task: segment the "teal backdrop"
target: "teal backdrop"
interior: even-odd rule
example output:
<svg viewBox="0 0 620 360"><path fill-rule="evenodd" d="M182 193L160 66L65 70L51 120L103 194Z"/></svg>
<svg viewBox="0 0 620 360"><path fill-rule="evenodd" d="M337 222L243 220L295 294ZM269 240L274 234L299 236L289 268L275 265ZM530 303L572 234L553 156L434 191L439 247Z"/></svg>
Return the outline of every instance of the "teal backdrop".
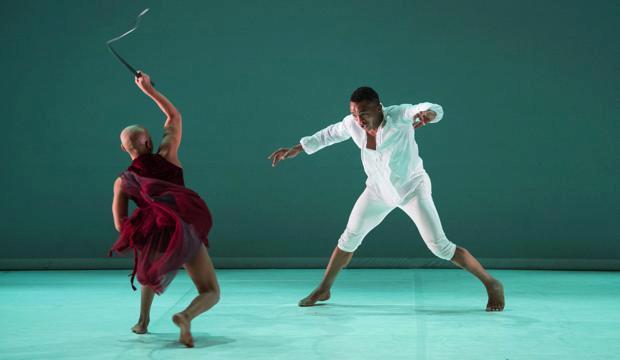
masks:
<svg viewBox="0 0 620 360"><path fill-rule="evenodd" d="M218 266L323 266L346 223L351 208L365 185L359 149L350 141L272 167L266 157L277 148L295 145L301 138L339 120L348 113L348 97L354 88L368 84L378 90L385 105L431 101L444 106L445 120L416 132L421 155L432 180L434 199L448 237L494 267L565 268L619 268L618 204L620 43L618 39L620 1L351 1L240 0L220 1L30 1L5 0L0 2L0 54L2 114L0 232L2 240L1 268L78 268L128 266L126 261L104 257L116 237L111 215L112 183L130 160L119 148L118 134L125 125L141 123L159 140L164 119L155 105L135 87L132 76L109 54L104 41L126 31L142 8L151 7L139 30L117 44L117 49L132 63L150 74L158 87L182 111L185 130L181 153L187 185L205 197L215 217L210 251ZM410 219L397 209L365 239L356 256L356 266L444 266L426 248Z"/></svg>

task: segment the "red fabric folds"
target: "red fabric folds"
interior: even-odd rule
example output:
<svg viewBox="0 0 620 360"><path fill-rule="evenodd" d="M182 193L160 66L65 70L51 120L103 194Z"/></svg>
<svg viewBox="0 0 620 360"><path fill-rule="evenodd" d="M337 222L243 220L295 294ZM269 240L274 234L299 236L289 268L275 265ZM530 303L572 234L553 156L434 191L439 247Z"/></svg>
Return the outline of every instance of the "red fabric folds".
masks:
<svg viewBox="0 0 620 360"><path fill-rule="evenodd" d="M110 250L110 255L114 252L125 254L133 250L135 258L134 270L131 282L133 288L133 277L136 276L140 284L151 287L157 294L163 293L174 277L182 264L190 260L203 243L208 247L208 234L212 226L212 217L206 204L197 193L180 185L154 178L141 176L130 170L121 173L122 189L138 206L129 218L124 219L119 237Z"/></svg>

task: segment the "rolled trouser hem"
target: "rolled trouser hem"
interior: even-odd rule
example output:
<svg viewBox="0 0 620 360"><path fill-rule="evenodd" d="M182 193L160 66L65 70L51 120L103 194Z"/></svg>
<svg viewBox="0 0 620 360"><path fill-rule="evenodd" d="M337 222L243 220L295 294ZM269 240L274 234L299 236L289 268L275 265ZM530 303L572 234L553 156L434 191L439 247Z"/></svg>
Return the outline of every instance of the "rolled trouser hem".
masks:
<svg viewBox="0 0 620 360"><path fill-rule="evenodd" d="M449 261L453 258L457 247L454 243L450 242L442 251L432 251L434 255L442 259Z"/></svg>
<svg viewBox="0 0 620 360"><path fill-rule="evenodd" d="M341 240L339 240L337 246L340 250L347 252L355 252L357 248L358 248L360 244L351 244L345 241Z"/></svg>

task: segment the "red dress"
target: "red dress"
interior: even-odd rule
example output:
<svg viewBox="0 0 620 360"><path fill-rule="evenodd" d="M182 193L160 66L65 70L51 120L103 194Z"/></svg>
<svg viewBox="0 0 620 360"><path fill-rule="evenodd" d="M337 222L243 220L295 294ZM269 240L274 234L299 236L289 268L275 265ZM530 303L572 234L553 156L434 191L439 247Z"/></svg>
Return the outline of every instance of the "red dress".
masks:
<svg viewBox="0 0 620 360"><path fill-rule="evenodd" d="M134 267L131 279L131 286L135 291L134 276L143 285L151 287L157 294L162 294L174 277L179 268L193 257L202 244L208 245L208 233L212 226L212 219L208 207L198 194L184 186L183 169L169 162L159 154L144 154L133 160L131 166L120 175L122 182L122 190L138 205L132 215L123 221L119 237L110 250L110 256L113 252L124 253L134 250Z"/></svg>

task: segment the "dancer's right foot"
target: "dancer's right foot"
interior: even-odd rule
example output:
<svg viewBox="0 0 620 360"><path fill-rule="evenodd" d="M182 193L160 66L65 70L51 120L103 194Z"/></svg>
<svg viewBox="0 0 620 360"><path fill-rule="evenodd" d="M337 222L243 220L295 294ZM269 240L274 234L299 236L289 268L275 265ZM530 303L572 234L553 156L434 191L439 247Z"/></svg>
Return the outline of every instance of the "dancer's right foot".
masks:
<svg viewBox="0 0 620 360"><path fill-rule="evenodd" d="M488 295L488 302L486 307L486 311L503 311L505 306L504 290L503 286L501 282L495 279L494 279L486 286Z"/></svg>
<svg viewBox="0 0 620 360"><path fill-rule="evenodd" d="M180 329L180 334L179 341L187 347L194 347L194 342L191 333L190 329L191 325L190 321L184 313L178 313L173 316L172 320Z"/></svg>
<svg viewBox="0 0 620 360"><path fill-rule="evenodd" d="M146 334L148 331L148 326L149 322L147 321L145 321L139 320L137 324L134 325L131 329L131 331L137 334Z"/></svg>
<svg viewBox="0 0 620 360"><path fill-rule="evenodd" d="M315 290L311 292L308 296L300 300L298 304L300 307L304 307L313 306L319 301L328 301L331 295L329 290L325 290L315 289Z"/></svg>

